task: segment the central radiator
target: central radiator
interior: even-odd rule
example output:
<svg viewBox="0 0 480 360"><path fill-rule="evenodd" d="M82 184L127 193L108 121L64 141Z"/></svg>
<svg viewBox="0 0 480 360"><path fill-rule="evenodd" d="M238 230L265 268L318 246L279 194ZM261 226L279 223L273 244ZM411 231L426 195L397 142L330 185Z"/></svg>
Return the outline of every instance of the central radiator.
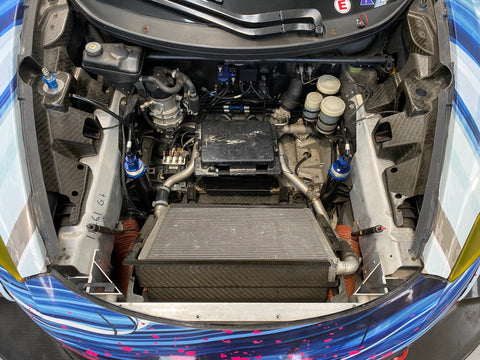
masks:
<svg viewBox="0 0 480 360"><path fill-rule="evenodd" d="M328 288L335 285L330 267L336 257L310 209L281 207L226 207L172 206L147 238L135 264L135 272L140 285L147 288L149 301L222 302L308 302L325 300Z"/></svg>

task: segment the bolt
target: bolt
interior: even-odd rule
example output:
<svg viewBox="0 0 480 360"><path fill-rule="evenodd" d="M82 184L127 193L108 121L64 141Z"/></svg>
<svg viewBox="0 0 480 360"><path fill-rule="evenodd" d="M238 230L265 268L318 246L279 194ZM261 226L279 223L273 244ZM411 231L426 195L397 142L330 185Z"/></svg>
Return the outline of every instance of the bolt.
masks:
<svg viewBox="0 0 480 360"><path fill-rule="evenodd" d="M276 317L278 319L280 319L280 314L277 314Z"/></svg>
<svg viewBox="0 0 480 360"><path fill-rule="evenodd" d="M360 19L356 19L355 23L356 27L361 29L366 27L365 23Z"/></svg>
<svg viewBox="0 0 480 360"><path fill-rule="evenodd" d="M332 28L331 31L331 35L335 36L336 34L337 36L337 32L336 29Z"/></svg>
<svg viewBox="0 0 480 360"><path fill-rule="evenodd" d="M421 0L420 3L420 10L425 11L428 3L428 0Z"/></svg>
<svg viewBox="0 0 480 360"><path fill-rule="evenodd" d="M142 27L142 31L146 33L149 32L149 26L147 25L143 25Z"/></svg>
<svg viewBox="0 0 480 360"><path fill-rule="evenodd" d="M50 80L52 78L52 74L50 72L46 67L43 67L41 71L42 71L42 75L44 76L46 80Z"/></svg>
<svg viewBox="0 0 480 360"><path fill-rule="evenodd" d="M123 99L123 101L122 99L120 103L123 107L124 106L127 104L127 101Z"/></svg>

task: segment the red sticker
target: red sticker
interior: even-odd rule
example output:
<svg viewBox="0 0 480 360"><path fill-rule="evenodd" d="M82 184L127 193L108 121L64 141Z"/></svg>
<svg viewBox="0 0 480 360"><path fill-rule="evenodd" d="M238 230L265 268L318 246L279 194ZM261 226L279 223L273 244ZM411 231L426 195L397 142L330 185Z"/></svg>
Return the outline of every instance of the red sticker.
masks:
<svg viewBox="0 0 480 360"><path fill-rule="evenodd" d="M335 0L335 4L334 2L335 8L339 13L344 14L348 13L351 9L351 4L350 0Z"/></svg>

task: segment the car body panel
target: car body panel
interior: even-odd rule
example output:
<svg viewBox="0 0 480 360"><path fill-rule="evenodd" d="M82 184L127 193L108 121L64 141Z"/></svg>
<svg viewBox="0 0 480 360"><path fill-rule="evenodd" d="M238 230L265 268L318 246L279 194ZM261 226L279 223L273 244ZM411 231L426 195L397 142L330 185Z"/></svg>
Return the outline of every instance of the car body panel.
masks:
<svg viewBox="0 0 480 360"><path fill-rule="evenodd" d="M315 359L328 358L351 359L378 359L387 358L410 344L431 328L434 324L464 292L476 277L479 260L455 282L449 283L442 279L418 274L401 289L355 310L320 319L288 324L267 324L239 331L235 325L227 326L197 323L184 324L167 320L156 319L126 311L76 290L56 273L46 274L19 282L0 266L0 279L7 295L12 297L41 327L68 348L89 359L158 359L191 360L195 358L244 360L249 359ZM480 9L479 2L452 1L448 3L451 28L457 30L451 41L452 59L455 63L457 90L450 123L450 136L448 140L439 200L441 205L434 232L425 249L424 258L427 272L446 278L468 235L479 209L479 170L478 135L479 107L471 97L480 94L471 90L478 82L478 54L469 43L476 44L468 34L478 34L478 25L469 30L469 26L480 18L476 12L470 12L470 16L462 15L463 7ZM46 268L46 253L29 206L31 190L25 156L18 101L16 91L16 55L19 51L21 22L23 3L9 0L0 5L0 25L6 24L0 41L8 51L1 52L5 71L0 75L0 84L6 97L1 107L0 135L3 146L0 150L0 163L6 175L0 182L0 234L21 276L26 277L44 272ZM459 36L461 29L465 29L464 36ZM444 218L447 222L437 223Z"/></svg>
<svg viewBox="0 0 480 360"><path fill-rule="evenodd" d="M23 19L24 5L22 1L14 0L5 0L0 5L0 46L2 50L0 57L0 114L0 141L3 145L0 149L0 166L5 175L0 178L0 235L20 276L25 277L37 274L46 270L46 250L36 226L29 203L31 189L23 139L19 103L17 96L17 65L16 56L20 51L20 37Z"/></svg>
<svg viewBox="0 0 480 360"><path fill-rule="evenodd" d="M32 318L37 323L66 347L90 359L155 359L192 360L198 357L205 359L319 359L324 358L335 359L379 359L386 358L407 346L429 329L450 307L469 285L477 270L480 262L476 263L456 281L449 283L438 278L418 276L404 289L385 300L362 306L356 311L337 314L333 317L287 324L269 324L249 326L248 330L234 330L240 326L193 323L187 324L143 318L136 314L123 314L109 309L69 289L54 276L42 276L19 283L0 267L0 279L8 292Z"/></svg>
<svg viewBox="0 0 480 360"><path fill-rule="evenodd" d="M480 91L477 86L480 82L480 1L453 0L445 2L448 13L448 18L450 37L450 54L454 69L455 88L444 161L439 191L439 204L432 234L425 248L424 257L426 272L447 278L480 212Z"/></svg>

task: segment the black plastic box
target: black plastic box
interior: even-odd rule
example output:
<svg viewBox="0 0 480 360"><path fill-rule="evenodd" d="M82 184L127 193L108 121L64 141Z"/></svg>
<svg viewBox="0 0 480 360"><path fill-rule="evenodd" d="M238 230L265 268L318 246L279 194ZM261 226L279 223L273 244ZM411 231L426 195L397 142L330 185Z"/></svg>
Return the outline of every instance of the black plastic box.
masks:
<svg viewBox="0 0 480 360"><path fill-rule="evenodd" d="M276 145L276 136L271 124L267 122L255 120L240 120L236 121L227 121L205 122L200 124L198 133L201 143L201 161L196 164L196 176L242 175L278 175L280 171L279 161L275 151Z"/></svg>

